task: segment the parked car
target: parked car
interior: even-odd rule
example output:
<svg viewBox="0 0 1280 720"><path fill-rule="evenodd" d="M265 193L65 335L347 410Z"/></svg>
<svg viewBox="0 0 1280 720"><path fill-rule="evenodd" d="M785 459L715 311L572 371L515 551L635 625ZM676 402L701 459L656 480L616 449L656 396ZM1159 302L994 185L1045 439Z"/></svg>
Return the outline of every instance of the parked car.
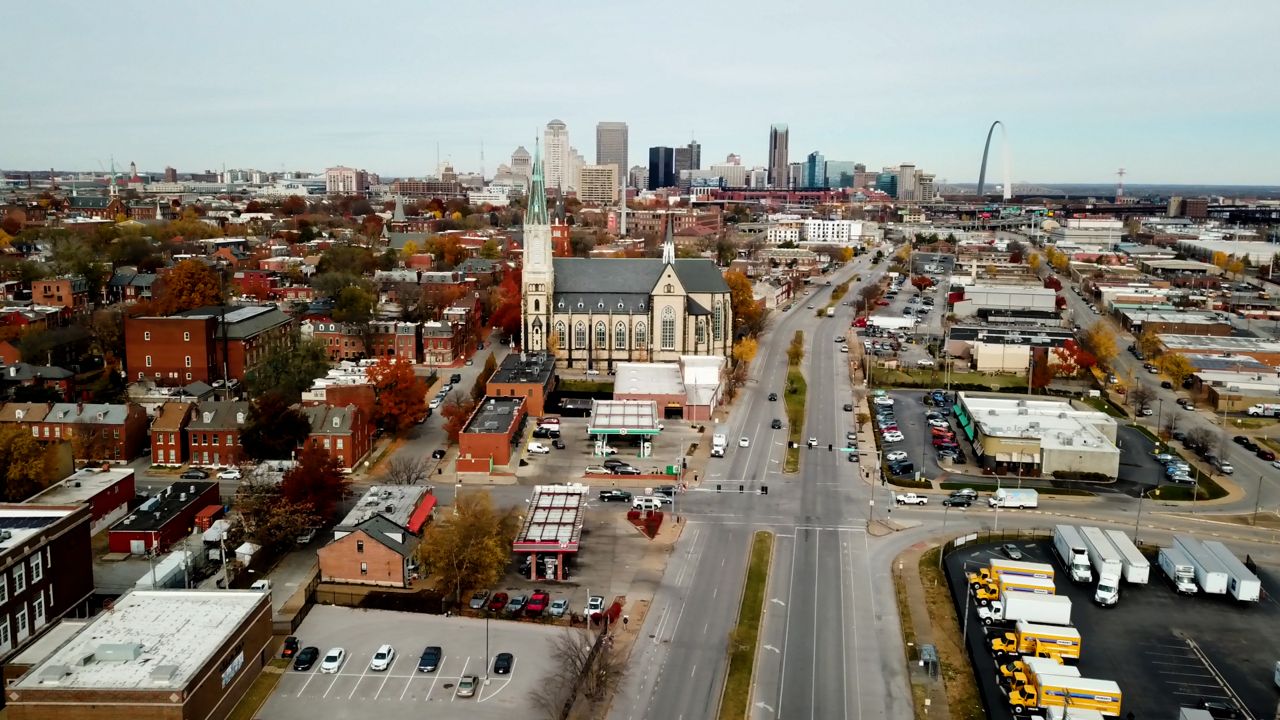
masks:
<svg viewBox="0 0 1280 720"><path fill-rule="evenodd" d="M305 672L310 670L314 665L319 656L319 651L317 647L309 646L301 649L297 654L293 661L293 670L300 672Z"/></svg>
<svg viewBox="0 0 1280 720"><path fill-rule="evenodd" d="M501 612L507 605L509 598L508 594L504 592L498 592L493 595L488 604L488 610L492 612Z"/></svg>
<svg viewBox="0 0 1280 720"><path fill-rule="evenodd" d="M1024 556L1020 548L1018 548L1014 543L1006 543L1001 546L1001 550L1010 560L1021 560Z"/></svg>
<svg viewBox="0 0 1280 720"><path fill-rule="evenodd" d="M551 432L549 428L543 427L538 427L532 432L532 437L536 439L547 439L551 437Z"/></svg>
<svg viewBox="0 0 1280 720"><path fill-rule="evenodd" d="M483 609L486 605L489 598L489 590L477 590L472 595L469 602L469 608L475 610Z"/></svg>
<svg viewBox="0 0 1280 720"><path fill-rule="evenodd" d="M530 596L524 610L527 615L533 617L539 616L546 611L550 599L549 594L542 590L535 590Z"/></svg>
<svg viewBox="0 0 1280 720"><path fill-rule="evenodd" d="M296 538L296 545L303 546L307 545L313 541L316 534L316 528L308 528Z"/></svg>
<svg viewBox="0 0 1280 720"><path fill-rule="evenodd" d="M516 614L522 612L526 607L528 599L526 595L518 595L511 597L505 608L505 611L512 614Z"/></svg>
<svg viewBox="0 0 1280 720"><path fill-rule="evenodd" d="M601 501L606 502L620 501L629 503L632 498L632 493L618 489L608 489L600 491L598 496Z"/></svg>
<svg viewBox="0 0 1280 720"><path fill-rule="evenodd" d="M885 442L893 443L894 442L902 442L904 439L903 433L894 431L896 432L885 432L882 437Z"/></svg>
<svg viewBox="0 0 1280 720"><path fill-rule="evenodd" d="M620 465L612 468L613 474L622 475L639 475L642 473L639 469L629 465Z"/></svg>
<svg viewBox="0 0 1280 720"><path fill-rule="evenodd" d="M434 459L443 459L448 452L444 449L437 449L432 451L431 457Z"/></svg>
<svg viewBox="0 0 1280 720"><path fill-rule="evenodd" d="M513 654L504 652L497 654L494 661L493 668L493 672L500 675L509 674L514 663Z"/></svg>
<svg viewBox="0 0 1280 720"><path fill-rule="evenodd" d="M189 480L201 480L208 479L209 473L206 471L196 468L191 468L180 474L180 479Z"/></svg>
<svg viewBox="0 0 1280 720"><path fill-rule="evenodd" d="M294 657L299 648L299 642L297 636L287 636L284 641L281 653L281 658L286 659Z"/></svg>
<svg viewBox="0 0 1280 720"><path fill-rule="evenodd" d="M218 480L240 480L242 476L240 470L235 468L231 468L220 471L217 475Z"/></svg>
<svg viewBox="0 0 1280 720"><path fill-rule="evenodd" d="M455 692L455 695L460 698L472 698L475 694L479 683L476 675L462 675L459 679Z"/></svg>
<svg viewBox="0 0 1280 720"><path fill-rule="evenodd" d="M1271 461L1276 459L1275 453L1264 448L1260 447L1256 451L1257 457L1265 461Z"/></svg>
<svg viewBox="0 0 1280 720"><path fill-rule="evenodd" d="M885 454L885 460L889 462L894 462L908 459L909 456L907 452L903 451L892 451Z"/></svg>
<svg viewBox="0 0 1280 720"><path fill-rule="evenodd" d="M339 670L345 658L345 649L338 647L330 649L325 655L320 667L320 672L326 674L336 674Z"/></svg>
<svg viewBox="0 0 1280 720"><path fill-rule="evenodd" d="M610 468L600 465L593 465L586 467L584 472L588 474L609 474L612 472Z"/></svg>
<svg viewBox="0 0 1280 720"><path fill-rule="evenodd" d="M537 442L533 442L528 445L528 451L533 454L548 454L552 451L549 447Z"/></svg>
<svg viewBox="0 0 1280 720"><path fill-rule="evenodd" d="M598 613L604 612L604 597L602 596L594 595L589 597L588 601L584 609L584 615L590 617Z"/></svg>
<svg viewBox="0 0 1280 720"><path fill-rule="evenodd" d="M370 671L384 671L388 669L394 661L395 655L395 649L389 644L383 644L377 648L371 659L369 667Z"/></svg>
<svg viewBox="0 0 1280 720"><path fill-rule="evenodd" d="M548 614L553 617L561 617L565 615L569 607L569 600L564 598L557 598L551 602L548 608Z"/></svg>

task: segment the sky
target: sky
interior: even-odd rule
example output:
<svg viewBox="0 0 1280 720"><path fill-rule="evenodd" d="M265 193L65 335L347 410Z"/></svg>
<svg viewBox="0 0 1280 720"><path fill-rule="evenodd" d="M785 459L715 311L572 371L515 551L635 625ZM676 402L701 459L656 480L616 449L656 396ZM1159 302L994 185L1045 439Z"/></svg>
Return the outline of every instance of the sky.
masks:
<svg viewBox="0 0 1280 720"><path fill-rule="evenodd" d="M770 124L788 123L792 162L817 149L829 160L861 161L870 169L910 162L948 183L975 182L987 127L1002 120L1014 182L1110 182L1122 166L1128 183L1280 184L1280 67L1273 50L1280 3L1244 0L1214 6L1202 2L1164 1L991 2L729 1L389 2L251 2L179 3L144 0L95 3L43 0L10 15L0 87L0 169L98 169L135 161L143 171L243 168L319 171L334 165L358 166L388 177L433 174L438 156L466 172L497 167L519 144L530 148L549 119L560 118L588 163L594 162L596 122L626 121L630 129L630 164L645 164L648 147L701 141L704 168L735 152L749 165L766 165ZM1002 180L1001 148L994 140L987 179Z"/></svg>

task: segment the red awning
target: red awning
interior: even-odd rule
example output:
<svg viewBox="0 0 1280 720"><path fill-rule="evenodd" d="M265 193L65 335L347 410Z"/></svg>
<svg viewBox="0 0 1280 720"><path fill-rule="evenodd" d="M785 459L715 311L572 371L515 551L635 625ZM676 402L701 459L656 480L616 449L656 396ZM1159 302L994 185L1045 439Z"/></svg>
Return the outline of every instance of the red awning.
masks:
<svg viewBox="0 0 1280 720"><path fill-rule="evenodd" d="M437 503L437 497L432 494L424 495L423 501L413 513L410 518L407 529L412 533L419 534Z"/></svg>

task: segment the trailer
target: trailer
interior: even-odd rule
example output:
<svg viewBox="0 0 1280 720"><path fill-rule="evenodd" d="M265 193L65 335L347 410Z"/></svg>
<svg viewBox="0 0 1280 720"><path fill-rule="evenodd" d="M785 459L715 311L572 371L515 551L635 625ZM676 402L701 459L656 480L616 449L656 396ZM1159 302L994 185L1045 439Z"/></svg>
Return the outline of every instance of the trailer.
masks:
<svg viewBox="0 0 1280 720"><path fill-rule="evenodd" d="M1038 624L1018 621L1013 630L1005 632L991 639L990 648L994 653L1008 655L1033 655L1043 657L1052 657L1059 660L1068 659L1079 660L1081 653L1081 635L1075 628L1069 627Z"/></svg>
<svg viewBox="0 0 1280 720"><path fill-rule="evenodd" d="M1024 684L1029 676L1028 671L1041 674L1081 677L1080 671L1075 667L1062 664L1058 659L1025 655L1004 665L997 664L997 669L1000 679L1008 684L1016 685Z"/></svg>
<svg viewBox="0 0 1280 720"><path fill-rule="evenodd" d="M1009 704L1014 714L1019 715L1029 710L1046 710L1051 707L1068 708L1072 710L1092 710L1110 717L1119 717L1121 710L1122 695L1119 687L1114 681L1047 675L1037 675L1032 682L1009 691Z"/></svg>
<svg viewBox="0 0 1280 720"><path fill-rule="evenodd" d="M1217 557L1206 549L1200 541L1190 536L1177 534L1174 538L1174 546L1181 551L1194 570L1196 580L1202 591L1207 594L1223 594L1227 593L1228 576L1227 569Z"/></svg>
<svg viewBox="0 0 1280 720"><path fill-rule="evenodd" d="M1217 558L1226 569L1228 578L1227 589L1234 599L1243 602L1256 602L1260 600L1261 594L1261 583L1257 576L1241 563L1237 557L1224 545L1217 541L1203 541L1203 547Z"/></svg>
<svg viewBox="0 0 1280 720"><path fill-rule="evenodd" d="M1079 532L1078 528L1072 525L1056 525L1054 529L1054 551L1074 582L1091 582L1093 576L1088 557L1088 550Z"/></svg>
<svg viewBox="0 0 1280 720"><path fill-rule="evenodd" d="M986 606L1013 593L1021 593L1043 595L1055 595L1056 587L1051 579L1022 576L1004 575L994 584L975 584L970 586L979 606Z"/></svg>
<svg viewBox="0 0 1280 720"><path fill-rule="evenodd" d="M1149 580L1150 563L1124 531L1111 529L1104 532L1121 556L1124 569L1124 580L1131 584L1147 584Z"/></svg>
<svg viewBox="0 0 1280 720"><path fill-rule="evenodd" d="M1081 527L1081 535L1085 543L1090 561L1098 576L1098 584L1095 592L1094 601L1103 606L1114 606L1119 600L1119 584L1123 571L1123 564L1119 553L1107 538L1105 534L1100 528L1092 526Z"/></svg>
<svg viewBox="0 0 1280 720"><path fill-rule="evenodd" d="M1038 491L1031 489L1016 489L1002 488L995 491L989 499L989 506L995 508L1033 508L1038 507Z"/></svg>
<svg viewBox="0 0 1280 720"><path fill-rule="evenodd" d="M1174 548L1160 548L1157 559L1161 570L1179 593L1184 594L1196 594L1198 590L1195 579L1195 568L1180 549Z"/></svg>
<svg viewBox="0 0 1280 720"><path fill-rule="evenodd" d="M1071 599L1066 596L1019 592L1012 592L991 603L989 607L978 607L978 614L984 625L992 625L996 623L1009 623L1020 621L1051 625L1071 625Z"/></svg>

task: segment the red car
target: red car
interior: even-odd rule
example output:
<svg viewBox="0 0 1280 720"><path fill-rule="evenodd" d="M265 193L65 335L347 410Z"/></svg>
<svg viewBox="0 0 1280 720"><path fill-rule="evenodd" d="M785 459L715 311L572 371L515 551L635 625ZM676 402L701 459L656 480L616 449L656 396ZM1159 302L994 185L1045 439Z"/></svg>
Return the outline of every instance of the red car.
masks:
<svg viewBox="0 0 1280 720"><path fill-rule="evenodd" d="M504 610L509 600L508 594L504 592L498 592L493 595L489 602L487 607L490 612L500 612Z"/></svg>
<svg viewBox="0 0 1280 720"><path fill-rule="evenodd" d="M541 590L535 590L531 595L525 609L526 614L530 616L540 616L546 609L550 600L549 594Z"/></svg>
<svg viewBox="0 0 1280 720"><path fill-rule="evenodd" d="M890 305L890 302L886 300L881 299L876 301L876 306L886 307Z"/></svg>
<svg viewBox="0 0 1280 720"><path fill-rule="evenodd" d="M954 437L954 431L947 428L935 428L931 428L931 433L933 437Z"/></svg>

